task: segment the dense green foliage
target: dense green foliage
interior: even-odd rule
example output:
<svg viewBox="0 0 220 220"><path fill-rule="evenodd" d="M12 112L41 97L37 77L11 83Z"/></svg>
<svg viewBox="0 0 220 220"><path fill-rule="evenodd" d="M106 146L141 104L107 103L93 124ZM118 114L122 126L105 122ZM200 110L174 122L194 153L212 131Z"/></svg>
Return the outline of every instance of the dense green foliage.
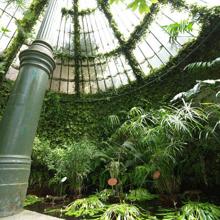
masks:
<svg viewBox="0 0 220 220"><path fill-rule="evenodd" d="M219 70L211 67L219 63L210 61L206 67L206 71L198 72L183 71L187 65L192 62L213 60L219 57L220 45L219 37L220 29L214 25L220 20L218 7L209 14L206 9L199 11L196 7L193 13L204 22L201 34L198 39L183 49L177 57L170 60L167 66L157 71L157 78L152 75L150 79L143 80L143 86L133 84L116 91L109 91L105 94L98 94L92 97L79 97L48 92L45 99L37 134L34 144L32 170L30 181L30 189L41 191L45 190L57 194L69 193L79 195L84 192L107 188L107 180L111 177L116 178L119 184L110 191L106 191L100 197L107 199L113 196L121 200L126 198L125 194L129 192L128 198L132 201L137 201L153 198L151 194L146 194L146 189L152 193L167 194L175 207L176 201L173 196L192 188L214 189L219 187L220 177L220 163L219 140L217 134L219 130L219 117L220 111L219 104L212 101L207 105L182 101L178 106L171 106L168 102L177 92L189 90L197 79L219 78ZM0 115L2 115L12 84L6 81L2 86L0 93ZM106 5L101 5L110 22L115 34L124 46L124 52L129 53L125 42L117 29ZM114 205L108 211L102 219L109 219L114 212L123 216L127 206ZM144 30L138 27L133 34L137 38L129 42L138 42L139 36ZM36 15L31 14L27 20L23 20L24 30L33 24L29 19ZM150 24L151 20L145 16L144 20L146 27ZM75 31L78 32L79 24L76 18L75 23ZM79 40L76 36L74 44L79 47ZM207 32L213 31L211 37L207 38ZM154 178L155 171L160 174L159 178ZM156 79L156 83L148 84L151 79ZM142 188L145 190L140 192L137 188ZM66 182L60 181L66 177ZM162 77L167 72L166 77Z"/></svg>
<svg viewBox="0 0 220 220"><path fill-rule="evenodd" d="M44 8L44 7L48 1L46 0L33 0L29 8L28 9L24 14L23 18L19 20L17 20L17 33L13 39L12 40L9 46L0 57L0 86L5 74L16 55L20 49L22 45L23 45L30 35L30 33L32 30ZM18 4L23 5L23 0L16 0L15 2ZM9 0L12 1L14 0Z"/></svg>
<svg viewBox="0 0 220 220"><path fill-rule="evenodd" d="M90 196L90 197L76 200L72 203L67 206L65 210L65 215L72 216L77 216L75 217L84 216L93 216L103 210L105 206L99 199L98 197L94 196Z"/></svg>
<svg viewBox="0 0 220 220"><path fill-rule="evenodd" d="M139 208L133 205L128 204L124 203L125 204L116 204L110 205L107 209L99 219L102 220L122 219L127 220L136 220L149 219L145 217L144 216L139 209Z"/></svg>
<svg viewBox="0 0 220 220"><path fill-rule="evenodd" d="M60 191L60 181L63 177L67 177L64 190L68 189L76 194L80 194L82 189L88 189L87 183L92 183L93 187L98 188L106 188L107 181L110 177L118 179L120 183L115 189L115 194L121 197L121 193L131 188L144 187L149 187L161 193L175 194L189 187L196 187L201 186L214 187L218 184L220 176L216 167L219 167L219 154L217 133L219 129L218 125L220 109L218 104L203 105L195 107L192 104L183 102L182 106L177 107L169 106L164 106L156 110L148 102L143 108L137 107L132 108L128 113L124 112L119 112L118 116L114 115L107 117L100 118L100 124L95 124L99 115L103 110L94 109L93 116L98 115L95 117L88 115L88 105L83 106L87 111L83 111L75 106L74 113L67 111L66 115L62 110L59 95L55 100L53 95L53 102L48 98L47 101L51 104L42 110L47 113L47 118L43 120L44 124L40 133L34 144L31 184L36 187L44 187L42 182L49 178L50 185L58 194ZM49 132L44 129L48 126L60 128ZM154 179L153 176L156 171L160 173L160 179ZM93 124L84 127L84 119ZM45 174L46 169L47 176L36 177L38 173ZM76 122L70 121L71 116L79 119ZM56 106L56 115L52 108ZM82 122L82 130L78 130L80 126ZM99 175L92 175L98 171ZM212 163L208 162L212 157ZM68 108L67 102L64 107ZM86 140L81 137L87 136ZM61 130L64 124L65 129ZM78 135L78 141L75 140ZM88 138L94 141L88 141Z"/></svg>
<svg viewBox="0 0 220 220"><path fill-rule="evenodd" d="M91 142L84 140L77 142L68 143L68 145L61 145L53 149L51 149L49 141L37 139L36 137L33 150L33 154L32 158L36 163L33 164L33 169L35 166L38 172L34 172L30 180L32 184L39 184L43 180L39 180L35 176L39 171L43 173L43 168L47 167L46 168L55 175L51 178L50 176L49 185L52 186L58 186L58 191L62 190L62 179L65 178L67 179L66 183L66 187L68 186L75 194L80 195L84 186L87 175L91 173L96 167L100 162L95 160L99 157L99 152L96 146ZM42 170L38 170L41 166Z"/></svg>
<svg viewBox="0 0 220 220"><path fill-rule="evenodd" d="M180 220L218 220L220 217L220 209L218 206L208 203L189 202L182 207L181 207L180 211L177 212L169 211L166 213L164 213L164 220L171 220L175 219Z"/></svg>

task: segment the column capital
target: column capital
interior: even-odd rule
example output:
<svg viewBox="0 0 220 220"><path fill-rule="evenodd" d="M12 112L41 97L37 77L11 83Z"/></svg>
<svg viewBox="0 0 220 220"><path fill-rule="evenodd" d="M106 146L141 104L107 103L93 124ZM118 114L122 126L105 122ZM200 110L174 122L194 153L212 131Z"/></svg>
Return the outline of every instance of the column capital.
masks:
<svg viewBox="0 0 220 220"><path fill-rule="evenodd" d="M45 71L48 75L50 78L50 75L53 71L55 68L55 62L53 56L53 49L50 44L45 41L38 39L36 40L35 40L29 48L21 52L19 56L20 62L20 67L27 65L34 65Z"/></svg>

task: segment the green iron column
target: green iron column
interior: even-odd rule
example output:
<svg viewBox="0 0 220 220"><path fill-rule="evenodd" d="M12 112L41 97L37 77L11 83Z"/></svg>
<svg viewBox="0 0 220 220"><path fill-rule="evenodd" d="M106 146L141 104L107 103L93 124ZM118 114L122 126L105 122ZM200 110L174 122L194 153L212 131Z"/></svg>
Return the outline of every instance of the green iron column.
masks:
<svg viewBox="0 0 220 220"><path fill-rule="evenodd" d="M46 34L42 41L41 35L37 35L40 39L33 42L32 46L28 49L20 53L20 67L19 74L11 94L4 114L1 122L0 123L0 217L12 215L22 210L23 204L26 194L30 170L32 146L36 131L39 119L43 101L48 84L48 80L55 67L55 63L53 59L52 48L49 43L45 42ZM46 13L44 21L40 29L41 33L45 33L44 28L46 23L50 22L53 8L52 6L58 0L51 0Z"/></svg>

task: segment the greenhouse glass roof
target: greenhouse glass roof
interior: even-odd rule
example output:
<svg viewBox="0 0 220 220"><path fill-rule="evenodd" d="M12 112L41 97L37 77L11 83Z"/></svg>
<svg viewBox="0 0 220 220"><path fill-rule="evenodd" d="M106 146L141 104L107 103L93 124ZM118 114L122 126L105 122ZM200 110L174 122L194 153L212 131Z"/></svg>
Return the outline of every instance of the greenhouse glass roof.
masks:
<svg viewBox="0 0 220 220"><path fill-rule="evenodd" d="M128 8L129 0L109 5L104 1L89 0L89 1L82 0L76 1L74 5L72 0L59 0L51 1L49 5L52 9L53 13L50 20L45 23L46 28L41 36L53 46L56 59L56 68L52 75L48 86L51 90L69 94L81 93L86 94L101 92L110 89L115 89L128 84L134 81L139 81L146 78L157 69L163 67L171 58L176 56L181 48L188 42L197 37L200 31L200 24L195 21L189 8L192 4L196 4L200 6L210 7L220 5L220 0L186 0L185 6L178 8L171 4L152 4L150 13L139 13L139 10L134 11ZM26 0L24 5L20 6L16 4L12 1L0 0L0 53L8 48L15 35L18 30L17 20L21 19L24 13L30 5L31 0ZM168 29L169 25L182 22L187 21L192 23L192 29L182 32L173 39ZM6 77L10 79L15 80L18 74L19 62L17 57L10 68ZM21 50L25 49L36 37L41 23L44 17L44 13L42 13L40 20L35 26L32 34L26 44L22 46Z"/></svg>

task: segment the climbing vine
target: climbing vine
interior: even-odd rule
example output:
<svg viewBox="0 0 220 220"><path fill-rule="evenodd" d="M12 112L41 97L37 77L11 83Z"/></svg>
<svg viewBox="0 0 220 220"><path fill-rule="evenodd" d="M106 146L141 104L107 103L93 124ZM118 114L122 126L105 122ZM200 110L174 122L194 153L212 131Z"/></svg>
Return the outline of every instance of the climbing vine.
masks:
<svg viewBox="0 0 220 220"><path fill-rule="evenodd" d="M92 9L87 9L80 11L79 10L79 15L82 16L84 16L95 12L97 8L90 8Z"/></svg>
<svg viewBox="0 0 220 220"><path fill-rule="evenodd" d="M115 21L113 18L113 16L110 11L109 5L104 3L103 1L99 0L98 3L98 4L100 8L104 13L109 22L110 25L113 31L121 46L121 48L131 67L133 71L136 76L138 82L142 82L143 77L144 79L144 74L139 66L139 64L135 58L133 54L130 50L131 49L127 47L126 42L122 34L119 30Z"/></svg>
<svg viewBox="0 0 220 220"><path fill-rule="evenodd" d="M167 0L169 1L162 0L157 3L152 5L150 9L150 13L146 14L143 20L134 30L127 41L125 40L123 35L119 30L115 21L114 20L112 15L110 11L109 5L103 1L99 0L98 3L99 8L104 12L116 37L119 41L120 45L119 47L109 52L92 55L85 55L81 53L76 54L63 50L55 51L55 55L59 58L70 59L77 59L83 61L89 61L94 62L95 59L109 58L118 54L123 53L126 57L134 72L138 80L141 81L144 76L142 71L139 67L139 65L132 52L136 45L141 39L145 34L153 19L159 10L159 4L164 4L171 3L172 7L179 10L186 9L192 12L194 18L195 16L200 23L202 20L198 18L202 15L197 15L201 8L195 8L195 6L189 6L182 0L177 1L173 1ZM71 9L66 9L62 9L63 15L69 15L73 16L75 12ZM192 27L192 22L187 22L190 24L186 27L191 26L187 30ZM211 13L210 10L206 15L206 16ZM171 24L172 27L177 24ZM178 27L184 25L177 25ZM206 9L203 14L208 10ZM165 29L169 27L163 27ZM77 13L80 15L80 12Z"/></svg>
<svg viewBox="0 0 220 220"><path fill-rule="evenodd" d="M4 76L4 75L7 71L10 65L18 52L27 39L33 27L36 23L45 6L48 1L49 0L33 0L29 8L24 14L23 18L21 20L17 20L17 33L15 37L13 39L9 46L0 57L1 66L0 75L0 85L2 81Z"/></svg>
<svg viewBox="0 0 220 220"><path fill-rule="evenodd" d="M79 0L74 0L73 11L74 9L74 15L73 19L74 25L74 41L75 57L74 61L75 67L75 90L77 95L81 94L80 93L80 60L78 58L80 55L80 49L81 51L80 44L80 30L79 17L79 13L78 8Z"/></svg>
<svg viewBox="0 0 220 220"><path fill-rule="evenodd" d="M48 92L46 96L44 105L38 130L38 135L52 141L55 145L64 142L68 139L75 139L87 136L97 139L106 137L104 121L107 115L116 114L123 116L123 111L127 111L134 106L142 106L149 102L154 103L155 106L159 105L170 100L178 93L189 89L195 84L196 80L201 80L209 78L219 78L219 72L210 70L205 72L189 73L182 70L190 63L205 60L212 60L220 56L220 41L218 36L220 35L220 27L216 28L211 37L204 41L203 45L183 62L183 58L196 48L204 39L210 31L210 27L214 27L220 22L219 11L220 9L216 9L214 14L206 20L207 24L204 26L200 35L196 41L190 43L180 51L179 55L172 59L166 66L159 70L151 78L155 77L157 79L154 84L149 84L139 89L138 85L134 83L117 90L117 95L115 91L111 90L104 94L88 95L81 96L80 99L76 96L54 93L56 92ZM0 115L2 114L11 89L11 83L5 83L4 86L0 93ZM169 74L165 77L160 79L159 76L168 71L170 70ZM151 79L146 79L145 83L147 83ZM176 66L180 61L181 65Z"/></svg>
<svg viewBox="0 0 220 220"><path fill-rule="evenodd" d="M87 55L79 54L77 57L80 61L86 61L86 60L90 61L94 61L96 59L102 59L106 58L107 59L112 57L116 55L121 53L121 47L119 47L109 52L105 53L98 53L94 55ZM74 53L68 52L70 51L63 49L59 49L61 50L54 50L55 59L56 58L65 60L76 59L76 56Z"/></svg>
<svg viewBox="0 0 220 220"><path fill-rule="evenodd" d="M76 19L80 14L77 8L77 16L74 16L74 32L76 36L74 40L74 46L78 45L75 54L68 52L64 50L60 51L55 51L55 55L59 58L66 59L74 59L76 64L76 86L76 91L80 92L79 91L79 82L80 66L80 62L85 60L92 61L96 59L110 58L117 54L124 53L133 69L133 71L140 77L136 77L138 78L143 79L143 74L139 67L139 65L136 60L132 53L132 50L135 44L139 41L141 36L143 36L145 32L151 23L152 19L158 11L157 4L154 4L151 9L151 12L146 15L140 25L139 24L131 34L130 38L126 42L123 36L118 29L116 22L114 20L109 8L109 6L104 3L104 1L99 0L99 6L105 13L114 32L120 43L119 47L105 54L85 55L80 52L80 33L79 35L80 28L78 19ZM18 34L13 41L11 45L0 58L1 63L0 66L0 74L3 76L10 63L13 59L14 55L25 40L29 36L27 36L30 31L30 26L34 24L35 17L39 16L39 12L38 7L43 8L47 1L45 0L34 0L31 5L29 9L26 13L23 19L18 22ZM199 7L194 5L189 7L185 5L184 1L181 0L177 1L167 1L159 1L159 3L171 3L173 7L178 9L183 7L189 9L192 14L194 19L199 22L203 25L201 36L205 36L212 29L213 29L218 22L219 18L219 6L214 9L208 9L204 7ZM73 16L75 8L71 9L67 9L63 8L62 11L63 15L68 15ZM171 59L167 66L171 66L175 61L177 59ZM202 37L198 37L198 41L202 39ZM153 71L156 72L160 72L163 70ZM187 46L191 49L191 44ZM152 76L154 79L155 75Z"/></svg>
<svg viewBox="0 0 220 220"><path fill-rule="evenodd" d="M93 8L89 9L86 9L78 12L79 17L80 16L84 16L95 12L97 8ZM69 16L67 15L74 16L74 10L72 9L62 8L61 11L63 16Z"/></svg>
<svg viewBox="0 0 220 220"><path fill-rule="evenodd" d="M158 12L159 12L159 8L157 4L156 4L152 6L149 14L145 15L145 16L142 22L138 25L137 25L135 29L131 34L129 39L126 43L126 47L133 48L135 48L138 41L140 41L140 38L144 36L149 26L153 20L153 19Z"/></svg>

